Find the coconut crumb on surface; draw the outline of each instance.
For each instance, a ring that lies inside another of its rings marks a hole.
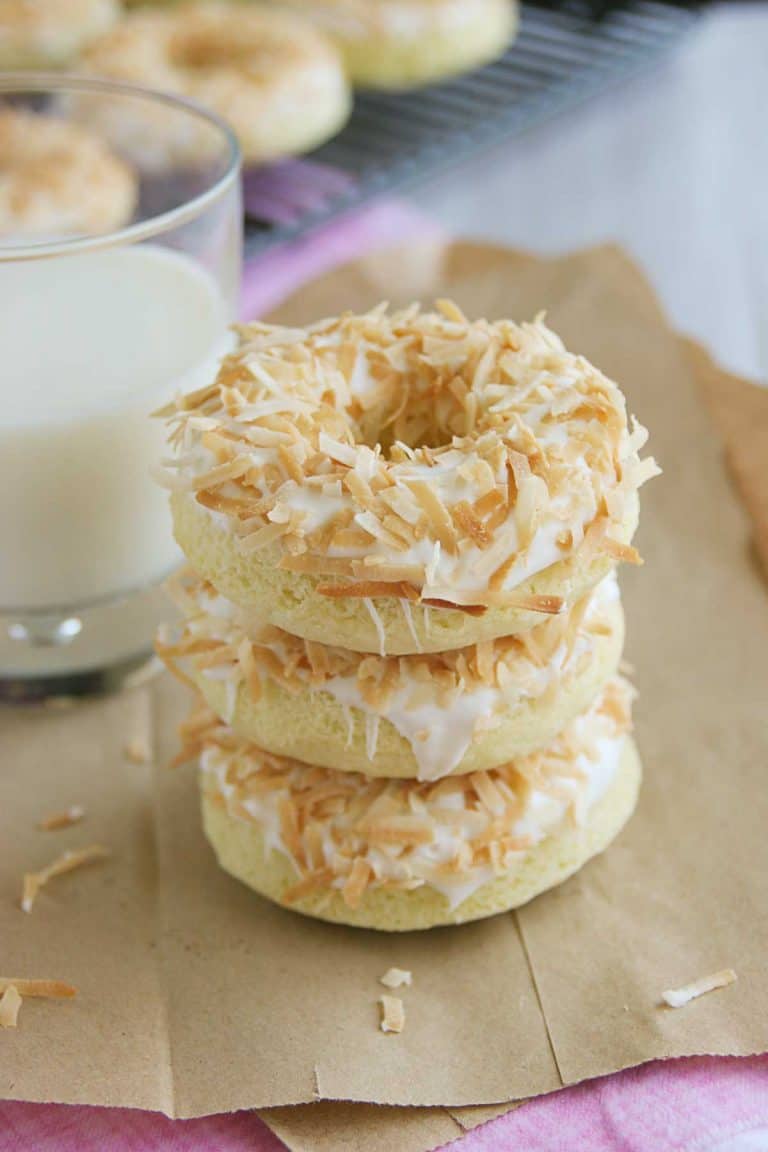
[[[4,995],[10,987],[14,987],[20,996],[30,998],[61,999],[70,999],[76,996],[76,988],[60,980],[11,977],[0,977],[0,995]]]
[[[64,810],[46,815],[39,821],[37,826],[40,830],[49,831],[55,831],[69,827],[77,823],[83,819],[85,815],[85,808],[80,805],[72,805]]]
[[[386,987],[393,989],[403,986],[410,986],[412,983],[412,973],[408,970],[401,969],[396,967],[390,967],[380,979],[380,983]]]
[[[384,995],[379,998],[381,1010],[380,1028],[383,1033],[401,1033],[405,1025],[405,1011],[403,1002],[400,998]]]
[[[125,745],[124,752],[125,759],[134,764],[145,764],[150,762],[151,758],[151,752],[148,745],[145,740],[139,737],[134,737]]]
[[[698,979],[679,988],[663,992],[662,997],[665,1004],[672,1008],[681,1008],[691,1001],[712,991],[728,986],[737,981],[737,975],[733,969],[728,968]]]
[[[99,845],[92,845],[83,849],[65,851],[50,864],[46,867],[37,872],[28,873],[24,874],[21,904],[22,910],[26,913],[30,913],[40,889],[46,885],[52,878],[67,873],[87,864],[102,860],[109,856],[108,850]]]
[[[0,998],[0,1028],[13,1028],[17,1027],[18,1017],[22,1002],[22,998],[15,985],[11,984],[5,990]]]

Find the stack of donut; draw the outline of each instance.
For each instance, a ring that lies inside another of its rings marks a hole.
[[[173,584],[184,626],[159,638],[159,652],[202,701],[185,727],[184,757],[200,761],[204,827],[222,866],[262,894],[310,916],[393,932],[472,920],[515,907],[567,877],[610,842],[634,810],[641,768],[630,734],[632,689],[619,674],[624,622],[615,571],[618,561],[639,562],[631,540],[638,518],[638,489],[658,468],[638,455],[647,435],[636,422],[630,428],[619,388],[580,356],[572,355],[543,323],[471,322],[450,302],[438,302],[436,312],[372,310],[294,330],[255,323],[239,330],[239,348],[223,362],[216,382],[166,408],[173,453],[165,466],[177,538],[191,565]]]

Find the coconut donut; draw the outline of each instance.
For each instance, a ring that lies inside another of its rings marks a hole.
[[[317,645],[270,626],[250,630],[242,612],[190,572],[174,580],[169,591],[187,619],[180,639],[157,644],[160,654],[195,685],[212,709],[241,737],[269,752],[325,767],[379,777],[435,780],[447,775],[485,770],[548,745],[574,717],[588,708],[620,664],[624,626],[617,581],[613,573],[569,612],[548,618],[526,633],[440,654],[384,657]]]
[[[176,452],[160,478],[171,488],[175,535],[194,568],[227,598],[288,632],[319,643],[384,654],[442,651],[521,632],[577,602],[621,560],[639,561],[630,541],[638,518],[637,487],[658,471],[653,461],[637,459],[647,434],[638,424],[629,432],[623,396],[617,386],[581,357],[570,354],[543,323],[469,322],[454,305],[443,303],[439,313],[423,313],[416,307],[390,315],[383,305],[364,316],[347,315],[300,330],[253,324],[240,329],[240,348],[223,362],[216,382],[164,409]]]
[[[119,0],[0,0],[0,70],[6,70],[58,68],[65,65],[92,40],[99,36],[115,23],[120,13]]]
[[[260,163],[312,149],[337,132],[350,114],[351,98],[338,52],[321,31],[291,14],[257,6],[228,3],[192,3],[165,10],[137,10],[128,14],[118,26],[94,43],[81,58],[86,71],[192,98],[227,120],[237,135],[245,163]]]
[[[475,68],[500,56],[514,37],[517,24],[517,0],[305,0],[298,6],[294,0],[286,0],[328,32],[340,47],[350,77],[355,85],[389,89],[403,89],[435,81]]]
[[[388,931],[403,931],[474,920],[516,907],[566,878],[613,839],[634,809],[640,776],[638,755],[629,737],[631,692],[619,679],[611,681],[593,707],[573,721],[548,748],[493,769],[422,785],[412,781],[375,780],[351,773],[336,772],[271,755],[243,741],[209,715],[194,720],[189,728],[189,750],[200,757],[204,827],[222,868],[269,898],[317,918]]]
[[[80,125],[16,108],[0,107],[0,237],[17,239],[54,238],[102,233],[123,227],[130,221],[137,199],[137,181],[131,168],[110,151],[97,134]]]

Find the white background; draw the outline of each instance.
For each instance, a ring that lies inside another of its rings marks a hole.
[[[645,268],[677,327],[703,341],[726,367],[768,383],[768,5],[731,3],[708,9],[698,25],[644,76],[502,146],[465,169],[418,189],[410,199],[456,235],[491,239],[545,253],[559,253],[598,242],[619,241]]]

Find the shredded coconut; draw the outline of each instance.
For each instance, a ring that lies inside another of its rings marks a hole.
[[[391,967],[380,979],[381,984],[391,989],[396,989],[402,986],[410,986],[412,983],[412,973],[408,970],[401,969],[396,967]]]
[[[37,825],[39,829],[46,831],[55,831],[69,827],[81,821],[85,815],[85,810],[83,806],[79,805],[72,805],[65,810],[58,812],[49,814],[41,819]]]
[[[106,849],[98,845],[93,845],[83,849],[72,851],[65,851],[49,865],[40,871],[24,874],[21,904],[22,910],[26,913],[30,913],[38,893],[51,879],[69,872],[87,864],[97,862],[106,858],[109,854]]]
[[[693,1000],[715,990],[728,986],[737,980],[736,972],[732,969],[728,968],[698,979],[677,989],[668,990],[663,993],[662,998],[665,1004],[672,1008],[681,1008]]]
[[[380,1030],[386,1033],[401,1033],[405,1026],[405,1011],[403,1002],[400,998],[386,995],[382,995],[379,999],[381,1011]]]

